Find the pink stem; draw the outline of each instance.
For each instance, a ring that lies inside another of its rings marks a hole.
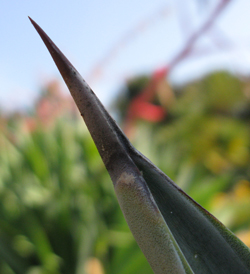
[[[218,16],[219,16],[226,6],[232,0],[222,0],[208,19],[197,31],[193,33],[182,50],[173,58],[167,66],[168,68],[167,73],[168,73],[183,59],[188,55],[192,48],[194,44],[198,39],[201,36],[211,27]]]

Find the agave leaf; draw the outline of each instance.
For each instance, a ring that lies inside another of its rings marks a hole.
[[[73,66],[46,34],[34,21],[30,19],[48,49],[58,68],[74,99],[94,141],[113,182],[118,201],[128,224],[137,242],[150,264],[155,273],[171,273],[175,274],[184,273],[211,273],[215,274],[228,273],[250,273],[250,250],[229,230],[213,216],[198,204],[181,189],[149,160],[134,148],[91,89]]]

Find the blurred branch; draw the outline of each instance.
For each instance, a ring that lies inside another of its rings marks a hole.
[[[153,98],[155,94],[157,85],[175,68],[175,66],[189,56],[193,49],[193,47],[199,38],[205,34],[215,23],[219,16],[224,10],[231,0],[221,0],[219,4],[205,22],[205,23],[200,26],[196,32],[195,30],[189,38],[186,43],[183,47],[173,58],[166,66],[160,69],[156,70],[153,74],[150,82],[146,88],[138,95],[132,100],[128,109],[127,118],[126,116],[124,129],[127,135],[131,131],[130,126],[137,117],[137,109],[141,109],[143,104],[145,107],[145,102],[150,102]],[[145,113],[150,110],[144,109]]]
[[[217,50],[207,47],[197,48],[196,46],[194,49],[194,45],[199,38],[205,33],[208,35],[215,47],[219,50],[228,50],[234,48],[235,44],[231,40],[218,26],[214,23],[220,13],[224,10],[225,6],[230,2],[228,1],[221,1],[214,11],[210,16],[206,22],[202,24],[200,28],[190,36],[191,31],[193,27],[192,21],[192,17],[190,13],[190,9],[186,1],[185,3],[180,0],[176,1],[177,8],[177,12],[179,16],[180,27],[184,36],[189,36],[189,38],[182,49],[177,54],[171,61],[169,65],[167,66],[168,70],[166,73],[184,59],[190,59],[200,57],[209,54],[213,53]],[[209,1],[202,2],[198,1],[197,4],[202,5],[203,9],[207,8]],[[160,71],[156,71],[157,75]]]
[[[170,10],[168,6],[164,6],[159,9],[155,12],[149,16],[140,21],[136,26],[131,29],[124,35],[121,38],[107,53],[94,67],[91,71],[89,75],[87,77],[88,81],[90,82],[99,77],[102,75],[104,68],[108,63],[114,59],[118,52],[134,39],[141,33],[160,20],[164,19],[168,14],[169,14]]]
[[[209,30],[222,12],[231,1],[232,0],[222,0],[215,9],[214,11],[208,19],[197,31],[192,34],[183,48],[170,62],[166,67],[165,70],[166,70],[164,76],[168,73],[182,60],[187,56],[193,47],[197,40]]]

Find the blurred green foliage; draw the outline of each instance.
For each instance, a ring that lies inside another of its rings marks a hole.
[[[134,240],[118,206],[111,181],[103,165],[93,142],[83,122],[80,118],[70,99],[65,98],[54,83],[48,87],[37,102],[32,114],[1,115],[0,120],[0,261],[0,273],[7,274],[19,273],[38,274],[76,273],[95,274],[111,273],[116,274],[152,274],[150,267]],[[166,111],[166,118],[158,123],[136,120],[134,133],[131,137],[135,146],[179,185],[193,198],[217,217],[240,237],[246,244],[250,246],[250,181],[250,82],[241,80],[224,72],[219,72],[210,75],[199,81],[172,90],[166,89],[166,97],[170,91],[174,97],[170,104],[162,104]],[[126,116],[124,109],[130,106],[131,97],[128,89],[128,97],[123,98],[122,117]],[[162,97],[156,91],[157,102],[161,102]]]

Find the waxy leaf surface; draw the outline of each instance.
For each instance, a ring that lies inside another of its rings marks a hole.
[[[145,255],[155,273],[170,273],[174,274],[191,273],[233,274],[238,273],[245,274],[250,273],[250,250],[237,237],[213,216],[198,204],[182,190],[168,177],[144,156],[134,148],[91,89],[74,67],[40,27],[31,19],[30,19],[49,51],[73,97],[94,141],[113,182],[118,201],[129,226],[138,244]]]

